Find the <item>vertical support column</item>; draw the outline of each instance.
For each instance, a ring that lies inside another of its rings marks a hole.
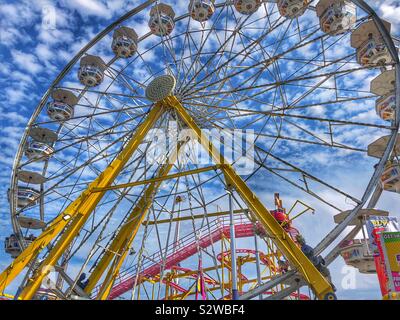
[[[257,284],[260,286],[262,284],[261,277],[260,262],[260,258],[258,246],[258,241],[256,231],[256,227],[254,224],[254,239],[256,255],[256,264],[257,280]],[[259,300],[262,300],[262,294],[259,295]]]
[[[231,278],[232,284],[231,283],[232,293],[232,300],[238,300],[239,298],[237,279],[237,267],[236,254],[235,231],[234,215],[233,208],[233,201],[232,190],[230,187],[227,191],[229,199],[230,224],[230,240],[231,262],[231,266],[232,280]]]
[[[366,216],[363,216],[361,220],[360,219],[362,234],[363,234],[363,238],[365,242],[367,249],[367,254],[371,254],[368,238],[368,237],[365,232],[366,220]]]

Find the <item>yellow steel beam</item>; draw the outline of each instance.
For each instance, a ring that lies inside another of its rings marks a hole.
[[[129,247],[134,239],[141,224],[151,206],[153,197],[154,194],[161,184],[163,180],[160,180],[149,185],[144,194],[130,214],[128,218],[128,222],[124,224],[104,254],[89,278],[88,284],[85,288],[85,292],[90,293],[101,277],[111,262],[112,262],[107,275],[103,282],[96,299],[106,299],[109,293],[116,276],[118,275],[119,269],[128,252]],[[173,164],[165,164],[160,171],[159,176],[167,175],[165,174],[172,169]]]
[[[304,212],[311,211],[313,215],[315,213],[315,209],[310,206],[304,202],[300,200],[296,200],[296,201],[292,206],[288,213],[286,214],[289,216],[297,205],[299,203],[305,207],[306,209],[300,213],[303,214]],[[296,215],[297,218],[300,215]]]
[[[263,226],[268,236],[272,238],[275,244],[290,262],[292,266],[298,270],[303,276],[306,281],[320,299],[324,299],[333,294],[333,290],[331,286],[285,231],[259,199],[251,190],[239,175],[235,171],[208,139],[202,133],[200,128],[178,100],[173,95],[164,99],[163,103],[168,106],[174,108],[187,126],[193,130],[199,141],[212,157],[215,163],[221,165],[221,169],[224,174],[228,185],[234,188],[236,191],[247,204],[251,213]]]
[[[100,300],[108,299],[107,298],[114,282],[119,273],[120,268],[127,255],[129,248],[134,240],[138,230],[151,206],[154,194],[155,194],[173,166],[184,142],[178,142],[177,150],[172,153],[173,157],[170,162],[163,165],[160,169],[157,177],[150,180],[152,181],[145,191],[142,197],[129,215],[127,220],[128,222],[122,226],[115,238],[107,249],[89,278],[88,284],[85,288],[85,293],[90,293],[101,277],[109,265],[110,265],[108,272],[101,286],[96,298]]]
[[[79,198],[69,205],[65,211],[58,217],[54,221],[0,276],[0,289],[7,286],[38,253],[69,223],[70,224],[57,243],[43,262],[37,272],[20,294],[21,299],[31,299],[40,286],[43,279],[49,272],[48,266],[54,266],[65,250],[81,229],[93,210],[104,195],[105,191],[92,193],[93,189],[108,188],[151,128],[167,107],[171,107],[175,109],[186,124],[191,128],[217,164],[222,164],[221,168],[229,185],[233,186],[250,208],[252,213],[263,225],[269,236],[273,238],[275,243],[294,267],[302,273],[305,279],[320,298],[333,291],[331,286],[306,257],[250,189],[207,138],[201,135],[201,130],[176,98],[171,96],[156,105],[149,114],[145,122],[140,126],[127,146],[105,171],[83,192]],[[137,219],[133,219],[123,227],[125,236],[130,232],[131,238],[119,237],[116,247],[121,248],[121,253],[110,268],[99,298],[103,299],[107,297],[113,282],[126,255],[127,249],[132,241],[145,214],[140,215],[140,212],[152,203],[147,198],[147,203],[143,203],[136,213]],[[164,168],[166,175],[172,166],[171,164]],[[164,180],[153,181],[154,188]]]
[[[205,217],[205,216],[210,217],[216,217],[220,216],[229,215],[229,211],[219,211],[221,212],[216,212],[204,214],[200,214],[191,216],[185,216],[177,218],[167,219],[163,219],[155,221],[149,221],[145,223],[149,225],[150,225],[167,223],[179,221],[183,221],[195,219],[201,219]],[[246,209],[238,209],[233,211],[235,214],[248,212],[248,210]]]
[[[44,260],[39,267],[33,278],[29,279],[27,286],[23,289],[20,295],[21,299],[31,299],[41,284],[44,278],[50,271],[50,267],[55,265],[62,255],[79,232],[94,209],[103,197],[106,192],[92,193],[92,188],[105,187],[110,186],[141,143],[148,132],[163,113],[165,109],[162,105],[158,104],[153,107],[144,121],[138,128],[126,146],[112,163],[91,183],[87,189],[60,214],[40,236],[28,246],[0,276],[0,288],[7,286],[39,252],[49,244],[51,240],[64,230],[63,234]],[[65,228],[68,223],[70,224]]]
[[[123,184],[115,185],[107,187],[101,188],[95,188],[91,191],[93,192],[101,192],[109,190],[121,189],[131,187],[157,182],[161,182],[165,180],[169,180],[174,179],[185,176],[192,175],[200,173],[218,169],[218,168],[217,164],[213,166],[207,166],[207,167],[190,170],[176,173],[164,176],[162,176],[145,180],[132,182]]]

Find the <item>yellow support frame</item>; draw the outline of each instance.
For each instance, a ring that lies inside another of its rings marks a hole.
[[[161,224],[180,221],[185,221],[195,219],[203,219],[205,215],[203,214],[199,214],[197,215],[187,216],[183,216],[178,218],[166,219],[161,219],[156,221],[152,220],[145,223],[151,225],[153,225],[157,223],[158,225]],[[217,212],[207,213],[207,217],[217,217],[229,215],[230,211],[221,211]],[[245,213],[249,211],[246,209],[237,209],[232,212],[236,213],[234,214]]]
[[[88,284],[84,289],[86,293],[90,294],[94,287],[100,279],[109,264],[112,263],[97,295],[96,299],[101,300],[106,300],[112,288],[113,283],[118,275],[123,262],[127,255],[129,248],[134,240],[139,228],[146,216],[151,206],[153,197],[173,166],[177,156],[183,143],[179,143],[177,148],[177,152],[174,152],[175,159],[169,163],[163,165],[159,171],[157,178],[152,179],[152,183],[148,186],[144,193],[144,194],[128,217],[128,222],[124,224],[104,254],[89,278]]]
[[[60,258],[63,253],[82,228],[92,212],[113,182],[154,124],[168,108],[174,108],[186,125],[193,131],[203,147],[207,150],[224,174],[227,184],[235,190],[247,204],[251,214],[262,224],[268,235],[293,266],[300,272],[319,298],[323,299],[333,292],[332,287],[273,217],[258,198],[207,138],[203,136],[199,127],[177,99],[173,96],[169,96],[162,101],[157,103],[149,113],[145,121],[141,124],[128,144],[119,155],[96,180],[94,180],[78,199],[71,203],[36,240],[31,243],[0,276],[0,290],[6,287],[40,251],[44,248],[63,230],[63,234],[42,263],[33,277],[22,291],[19,297],[23,299],[31,299],[39,288],[44,278],[50,272],[49,267],[54,266]],[[158,179],[149,186],[145,194],[131,214],[132,220],[122,227],[118,235],[114,240],[108,252],[102,258],[101,266],[96,273],[92,273],[85,291],[89,293],[100,278],[108,264],[113,261],[97,299],[106,299],[121,265],[144,217],[151,204],[151,196],[164,179]],[[173,165],[171,163],[164,166],[160,172],[158,177],[166,176]],[[118,258],[112,260],[113,256],[110,252],[119,252]]]
[[[218,170],[218,166],[213,165],[215,166],[211,166],[176,173],[168,175],[160,176],[155,178],[133,182],[102,188],[95,188],[91,191],[94,192],[102,192],[110,190],[114,190],[119,189],[131,187],[143,185],[155,182],[161,182],[165,180],[169,180],[174,179],[185,176],[192,175],[200,173],[214,170]]]
[[[192,129],[202,145],[210,154],[216,164],[220,164],[220,168],[224,174],[227,184],[235,189],[236,191],[247,204],[251,214],[262,224],[269,237],[272,238],[275,244],[292,265],[295,268],[302,274],[304,278],[317,295],[319,299],[325,299],[328,297],[332,297],[333,291],[332,287],[305,255],[263,204],[231,166],[207,138],[201,134],[201,130],[192,117],[187,112],[180,102],[173,95],[164,99],[164,103],[175,110],[190,129]]]
[[[44,279],[79,232],[94,209],[103,197],[105,192],[92,193],[92,188],[105,187],[110,186],[142,142],[145,136],[164,112],[165,110],[162,104],[156,104],[149,113],[144,121],[137,129],[133,136],[124,149],[118,156],[89,186],[78,198],[74,201],[44,230],[42,234],[27,247],[0,275],[0,291],[7,287],[15,278],[39,253],[43,249],[62,231],[64,230],[63,234],[51,250],[46,258],[40,265],[33,278],[29,279],[27,286],[21,291],[19,298],[28,300],[32,298]]]

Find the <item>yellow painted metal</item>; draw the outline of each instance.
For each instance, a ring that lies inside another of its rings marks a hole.
[[[12,300],[16,299],[15,298],[15,296],[13,295],[2,293],[0,293],[0,297],[2,297]],[[19,297],[18,300],[21,300]]]
[[[102,300],[107,298],[115,279],[118,275],[120,267],[127,255],[130,246],[133,241],[142,222],[151,206],[154,193],[158,189],[162,182],[162,179],[149,185],[144,194],[130,214],[128,218],[128,223],[125,224],[118,233],[89,278],[89,282],[85,289],[85,292],[90,293],[91,291],[97,283],[111,261],[113,261],[105,278],[96,299]],[[172,168],[174,164],[166,164],[161,168],[159,176],[165,176]]]
[[[92,193],[92,188],[105,187],[110,186],[136,150],[139,146],[148,132],[164,112],[164,107],[161,105],[155,105],[149,113],[143,123],[139,126],[129,142],[117,157],[89,186],[79,197],[66,208],[43,233],[24,250],[21,254],[0,276],[0,281],[1,287],[9,284],[22,270],[39,251],[48,245],[53,238],[57,236],[60,231],[64,230],[63,234],[42,263],[33,277],[29,280],[27,285],[22,291],[20,295],[21,299],[31,299],[41,284],[43,280],[57,262],[81,229],[92,212],[106,192]],[[70,224],[66,227],[68,221]]]
[[[291,208],[288,212],[287,214],[289,217],[295,208],[296,208],[298,204],[300,204],[306,208],[306,209],[301,212],[302,215],[304,212],[311,211],[313,215],[315,213],[315,209],[310,206],[304,202],[300,200],[296,200],[294,204],[293,204]],[[297,217],[301,214],[299,214],[295,216]]]
[[[251,214],[261,223],[269,237],[272,238],[275,244],[288,260],[294,268],[296,268],[303,276],[306,281],[320,299],[324,299],[327,294],[333,292],[332,287],[311,262],[303,253],[297,245],[270,213],[255,194],[251,190],[208,139],[202,134],[201,130],[194,120],[188,113],[178,100],[174,96],[166,97],[163,102],[168,106],[175,109],[187,126],[193,130],[199,141],[212,157],[216,164],[220,164],[222,172],[224,173],[227,184],[234,188],[236,191],[247,204]]]
[[[385,300],[395,300],[400,301],[400,293],[392,292],[390,293],[389,293],[385,295],[384,295],[382,299]]]
[[[37,272],[20,294],[21,299],[31,299],[49,271],[49,266],[54,266],[60,258],[63,253],[82,228],[88,218],[105,193],[104,189],[109,187],[142,141],[144,137],[167,107],[175,109],[187,126],[193,130],[200,142],[223,172],[228,185],[232,186],[247,204],[252,215],[262,224],[268,235],[293,266],[300,272],[319,298],[324,298],[327,293],[333,292],[332,287],[303,253],[251,190],[208,139],[201,134],[201,130],[177,99],[171,95],[155,105],[145,121],[138,129],[126,147],[105,171],[81,194],[79,198],[69,205],[65,211],[25,250],[21,254],[0,276],[0,289],[5,288],[40,251],[45,247],[64,229],[64,233],[43,262]],[[115,278],[141,223],[146,212],[150,206],[152,195],[164,178],[153,182],[146,191],[145,196],[132,214],[132,219],[120,229],[120,237],[116,237],[114,246],[110,247],[109,254],[111,258],[104,258],[101,269],[108,265],[113,260],[103,286],[100,290],[99,299],[104,299],[108,296]],[[89,293],[104,272],[99,272],[90,277],[89,284],[85,289]],[[167,175],[173,164],[167,164],[160,172],[160,176]],[[118,252],[117,258],[113,259],[111,252]],[[94,189],[100,191],[93,193]]]
[[[185,171],[180,172],[164,176],[154,178],[140,181],[133,182],[117,185],[101,188],[95,188],[91,191],[94,192],[104,192],[102,191],[121,189],[131,187],[148,184],[150,183],[157,182],[162,182],[162,181],[174,179],[185,176],[192,175],[218,169],[218,166],[214,165],[215,166],[210,166],[191,170]]]
[[[190,220],[197,219],[202,219],[206,216],[210,218],[211,217],[216,217],[220,216],[229,215],[229,211],[221,211],[219,212],[214,212],[205,214],[201,214],[189,216],[185,216],[177,218],[167,219],[162,219],[155,221],[146,221],[146,224],[150,225],[168,223],[173,222]],[[248,210],[246,209],[238,209],[233,211],[236,214],[248,212]]]
[[[114,239],[104,254],[89,278],[88,284],[85,288],[85,293],[90,293],[101,277],[109,265],[111,265],[98,293],[96,299],[102,300],[107,299],[114,282],[119,273],[120,268],[136,235],[139,228],[146,216],[151,206],[154,194],[156,193],[162,183],[168,175],[174,164],[182,146],[186,141],[178,142],[177,150],[173,152],[171,162],[163,165],[160,169],[158,175],[155,179],[151,179],[152,183],[147,188],[135,207],[129,215],[126,224],[123,225]]]

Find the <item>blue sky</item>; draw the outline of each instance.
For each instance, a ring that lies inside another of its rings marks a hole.
[[[56,76],[74,55],[92,38],[112,21],[122,15],[125,11],[138,5],[141,1],[133,0],[126,1],[120,0],[111,1],[101,0],[82,0],[38,1],[32,2],[27,0],[7,1],[0,0],[0,84],[2,89],[0,93],[0,117],[2,133],[0,137],[0,147],[2,151],[0,155],[0,235],[2,239],[11,232],[11,228],[6,195],[14,156],[26,124],[40,99]],[[400,0],[383,0],[381,1],[368,1],[377,11],[380,16],[392,23],[392,33],[400,38]],[[340,290],[342,298],[380,298],[374,276],[358,276],[358,290]],[[336,174],[335,179],[342,179],[343,185],[347,185],[350,190],[354,190],[367,180],[362,169],[357,166]],[[396,195],[385,193],[379,204],[379,208],[392,211],[400,207],[400,203]],[[309,162],[326,160],[333,170],[338,170],[339,163],[335,163],[335,159],[317,150],[307,158]],[[257,188],[260,196],[265,202],[270,202],[271,190],[253,182],[253,187]],[[332,265],[334,277],[340,282],[343,264],[339,260]],[[54,28],[47,28],[49,21],[43,18],[54,9],[56,13],[56,17]],[[0,270],[12,261],[1,250],[0,255]],[[316,243],[331,226],[322,227],[311,241]],[[141,36],[148,30],[146,23],[135,26]],[[187,10],[186,6],[179,3],[174,5],[178,13]],[[300,223],[305,229],[314,222],[310,219],[306,219]],[[300,194],[287,194],[287,199],[294,200]],[[369,115],[355,114],[358,120],[369,117]],[[362,144],[366,138],[361,133],[357,138]],[[329,216],[318,221],[322,225],[332,217]],[[107,56],[102,55],[106,62],[111,56],[110,52]],[[103,53],[108,53],[103,47],[99,46]],[[354,135],[349,137],[342,139],[353,139]],[[307,164],[305,160],[298,163]],[[343,168],[348,166],[343,162]]]

